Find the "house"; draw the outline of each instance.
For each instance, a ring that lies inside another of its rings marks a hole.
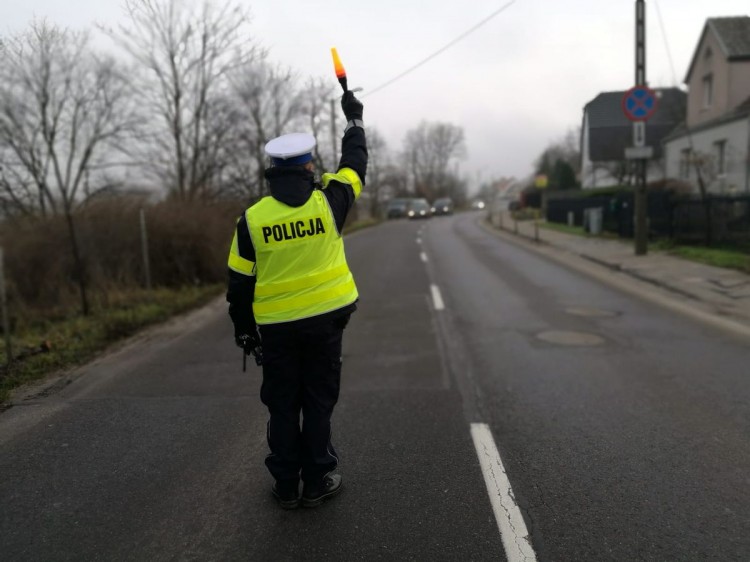
[[[625,148],[633,146],[633,123],[625,115],[621,104],[626,91],[602,92],[584,106],[581,134],[581,182],[583,189],[628,184],[632,178],[632,169],[625,157]],[[646,145],[654,147],[654,157],[648,164],[647,181],[663,180],[665,176],[663,156],[661,144],[664,137],[684,121],[687,101],[686,93],[677,88],[655,89],[658,102],[656,110],[646,123]]]
[[[664,140],[666,158],[667,176],[690,183],[697,191],[699,170],[707,191],[720,194],[750,194],[750,16],[709,18],[704,27],[688,69],[685,81],[689,89],[686,121]]]

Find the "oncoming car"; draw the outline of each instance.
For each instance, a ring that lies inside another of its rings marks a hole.
[[[388,202],[386,213],[387,218],[390,219],[405,217],[407,213],[407,210],[409,199],[400,198],[398,199],[393,199]]]
[[[423,218],[431,218],[431,208],[427,200],[422,198],[412,199],[408,206],[407,214],[408,218],[412,219]]]
[[[454,207],[453,201],[449,198],[440,198],[435,200],[432,207],[433,214],[438,215],[449,215],[453,213]]]

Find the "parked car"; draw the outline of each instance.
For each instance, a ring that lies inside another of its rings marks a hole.
[[[434,215],[448,215],[452,214],[454,210],[454,206],[453,201],[449,198],[440,198],[435,200],[432,207],[432,211]]]
[[[430,206],[426,199],[420,198],[412,199],[409,203],[407,213],[408,218],[412,219],[425,218],[430,218],[432,215]]]
[[[398,198],[394,199],[391,199],[388,203],[386,211],[386,215],[387,219],[393,219],[405,217],[407,216],[407,211],[409,199],[403,198]]]

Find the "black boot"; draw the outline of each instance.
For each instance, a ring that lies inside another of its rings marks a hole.
[[[284,509],[296,509],[299,505],[299,482],[296,480],[277,480],[272,487],[272,493],[280,505]]]
[[[302,504],[305,507],[317,507],[326,500],[334,496],[341,491],[342,479],[339,474],[331,474],[324,477],[322,481],[313,485],[305,483],[303,487]]]

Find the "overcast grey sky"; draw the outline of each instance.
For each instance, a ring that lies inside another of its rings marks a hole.
[[[450,49],[400,80],[364,99],[366,124],[378,128],[394,151],[400,149],[405,132],[423,120],[451,122],[465,129],[468,153],[461,170],[480,181],[505,175],[524,176],[532,172],[532,163],[548,142],[562,136],[568,128],[580,126],[583,105],[599,92],[628,89],[634,82],[634,0],[517,0],[509,8]],[[270,50],[271,60],[290,66],[304,74],[334,77],[329,47],[336,46],[347,71],[350,87],[363,86],[367,93],[424,59],[507,3],[510,0],[466,0],[462,1],[380,0],[367,2],[351,0],[245,0],[253,16],[252,31],[259,42]],[[648,50],[647,76],[651,87],[680,85],[707,17],[750,15],[749,0],[658,0],[674,62],[677,83],[672,72],[657,15],[657,0],[647,0]],[[97,22],[111,25],[124,15],[120,0],[3,0],[3,33],[22,30],[35,15],[71,28],[85,28]]]

